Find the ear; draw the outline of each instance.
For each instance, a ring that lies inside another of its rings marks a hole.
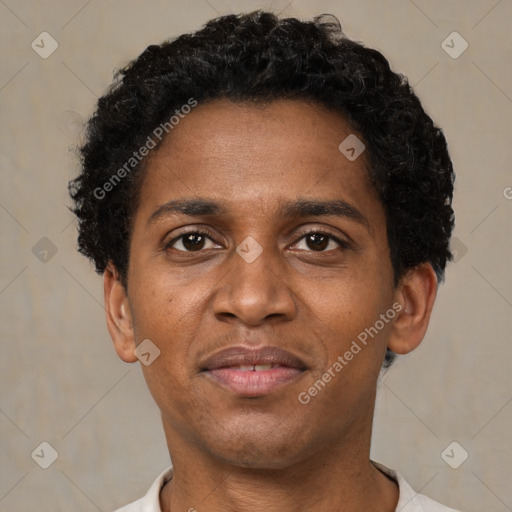
[[[388,345],[389,349],[398,354],[406,354],[417,348],[423,339],[427,329],[437,293],[437,277],[432,267],[428,262],[408,271],[400,281],[395,297],[396,302],[402,306],[395,320]]]
[[[106,314],[107,326],[115,347],[116,352],[121,359],[126,362],[133,362],[137,361],[134,351],[136,346],[131,312],[125,287],[122,283],[118,272],[113,265],[109,264],[104,273],[104,295]]]

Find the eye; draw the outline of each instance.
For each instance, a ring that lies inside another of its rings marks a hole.
[[[311,250],[317,252],[326,252],[329,250],[333,250],[341,248],[348,248],[348,243],[338,239],[331,235],[321,232],[310,232],[305,235],[296,243],[295,248],[302,250]]]
[[[199,231],[185,233],[175,238],[165,245],[165,249],[174,249],[183,252],[195,252],[206,249],[210,249],[220,247],[218,244],[214,243],[212,239],[207,235],[209,234]]]

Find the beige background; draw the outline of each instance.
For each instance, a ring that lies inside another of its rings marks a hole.
[[[456,170],[456,262],[448,266],[446,283],[441,289],[429,333],[419,350],[400,361],[382,379],[376,417],[373,458],[401,471],[416,489],[465,512],[512,510],[512,395],[511,362],[512,274],[510,270],[512,195],[512,67],[512,0],[398,0],[238,1],[232,0],[70,1],[0,0],[1,75],[0,190],[1,259],[0,284],[1,328],[0,384],[0,511],[109,511],[142,495],[159,472],[169,464],[158,412],[146,389],[137,365],[126,365],[116,358],[104,322],[101,281],[87,261],[75,252],[76,233],[72,215],[67,210],[67,181],[75,175],[77,165],[73,153],[83,122],[111,80],[113,69],[127,63],[148,45],[196,28],[216,15],[267,7],[284,14],[307,17],[327,11],[339,16],[347,34],[383,51],[395,68],[408,76],[431,116],[445,129]],[[457,60],[447,55],[440,43],[455,30],[470,44]],[[58,48],[47,60],[40,57],[30,45],[45,30],[58,42]],[[60,455],[48,469],[42,469],[30,455],[45,440]],[[440,455],[453,440],[462,446],[449,453],[456,462],[466,450],[470,456],[458,469],[452,469]]]

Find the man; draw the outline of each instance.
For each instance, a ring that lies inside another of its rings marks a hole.
[[[446,261],[450,259],[449,240],[453,225],[453,171],[444,136],[424,111],[405,79],[391,71],[383,55],[345,38],[334,16],[322,16],[309,23],[260,12],[211,20],[202,30],[150,48],[120,72],[112,89],[99,102],[82,149],[82,173],[70,186],[79,223],[79,247],[103,275],[108,328],[120,359],[130,363],[140,359],[147,384],[160,410],[173,468],[160,475],[144,498],[119,510],[125,512],[188,511],[427,512],[452,510],[414,492],[402,477],[369,458],[376,385],[381,368],[390,364],[395,354],[409,353],[423,340]]]

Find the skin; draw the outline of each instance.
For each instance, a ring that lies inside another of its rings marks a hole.
[[[118,356],[126,362],[137,362],[133,349],[148,338],[162,351],[151,365],[142,367],[150,391],[159,407],[175,475],[159,495],[163,511],[296,511],[323,512],[394,511],[398,500],[398,486],[370,463],[369,454],[377,380],[387,346],[400,355],[412,351],[423,339],[435,298],[438,282],[428,262],[408,271],[394,287],[384,211],[366,176],[367,153],[350,162],[337,147],[351,132],[357,135],[344,118],[320,106],[299,101],[281,100],[260,107],[223,100],[195,107],[149,157],[133,224],[126,291],[113,264],[104,274],[107,322]],[[275,345],[294,353],[309,367],[298,379],[267,395],[254,398],[241,397],[218,385],[200,371],[200,361],[218,350],[236,345],[250,346]],[[397,302],[404,308],[306,405],[299,403],[298,394],[308,390],[365,329]],[[344,200],[359,211],[367,221],[334,215],[284,215],[281,205],[299,200],[320,201]],[[167,211],[152,222],[152,214],[169,201],[200,198],[218,203],[225,211],[212,215],[192,215]],[[250,235],[264,250],[251,264],[239,256],[235,249]],[[206,228],[211,232],[200,250],[185,251],[183,231],[199,232]],[[320,248],[307,242],[308,231],[323,232],[344,242],[343,247],[331,238]]]

